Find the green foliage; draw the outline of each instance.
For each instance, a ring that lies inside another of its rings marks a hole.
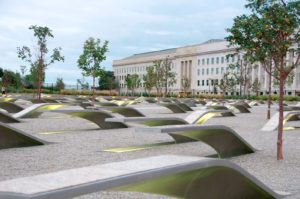
[[[299,18],[300,8],[300,1],[288,0],[248,0],[246,7],[251,10],[251,14],[239,16],[234,19],[233,27],[227,30],[231,34],[227,38],[231,45],[239,45],[238,50],[243,50],[252,62],[261,62],[269,74],[279,81],[279,118],[277,147],[277,159],[279,160],[283,159],[282,150],[283,111],[282,100],[283,102],[283,91],[285,82],[292,70],[298,66],[300,62],[300,22]]]
[[[99,82],[99,89],[102,90],[111,90],[117,88],[118,84],[118,83],[115,79],[114,73],[111,71],[102,71],[104,72],[100,75]]]
[[[159,96],[162,92],[162,88],[164,84],[163,83],[163,75],[162,77],[163,71],[163,60],[157,60],[153,62],[154,71],[155,75],[154,76],[155,80],[155,84],[154,85],[157,91],[157,93]]]
[[[237,84],[237,80],[233,73],[234,72],[230,72],[230,67],[228,71],[224,73],[222,80],[221,78],[219,85],[218,83],[218,87],[223,93],[224,95],[227,92],[234,92]]]
[[[145,89],[149,92],[147,93],[150,94],[152,89],[155,85],[156,81],[156,75],[154,66],[148,66],[146,69],[147,72],[146,75],[143,76],[144,85]]]
[[[0,66],[0,78],[4,77],[3,76],[3,70]]]
[[[5,86],[10,86],[18,88],[21,86],[21,77],[19,73],[16,73],[12,71],[8,70],[3,70],[2,83]]]
[[[261,85],[257,77],[252,84],[251,87],[252,92],[256,94],[257,97],[258,95],[258,93],[261,87]]]
[[[161,60],[157,60],[153,62],[154,74],[153,73],[154,83],[155,81],[154,86],[156,88],[157,92],[157,94],[161,94],[164,87],[164,94],[166,97],[168,90],[168,88],[172,86],[176,83],[176,73],[171,71],[171,61],[170,61],[167,56],[165,59]]]
[[[64,57],[63,57],[60,52],[61,50],[60,46],[59,48],[54,48],[52,54],[48,57],[45,56],[49,53],[49,49],[47,47],[47,39],[49,38],[53,38],[52,30],[47,27],[37,26],[38,25],[33,25],[29,27],[29,29],[34,31],[34,35],[37,39],[37,43],[35,48],[35,52],[32,52],[30,48],[26,46],[21,47],[17,47],[17,53],[18,57],[30,65],[30,73],[31,71],[30,77],[26,78],[31,82],[32,85],[36,85],[38,89],[38,97],[40,100],[41,94],[41,92],[42,82],[45,77],[45,71],[47,67],[57,61],[64,61]],[[33,53],[37,55],[37,57],[33,57]]]
[[[105,53],[108,52],[108,41],[105,40],[102,46],[101,46],[100,42],[101,43],[100,39],[89,38],[89,39],[85,41],[83,48],[83,53],[80,55],[78,61],[77,59],[78,67],[83,71],[83,75],[88,76],[92,76],[93,78],[93,94],[95,91],[95,78],[100,76],[104,72],[103,67],[101,67],[101,62],[107,59]]]
[[[64,95],[86,95],[90,96],[94,94],[93,93],[91,90],[62,90],[58,93]],[[117,96],[117,93],[115,92],[101,91],[97,91],[96,90],[95,95],[104,96]]]
[[[164,95],[165,96],[166,96],[168,92],[168,88],[176,84],[176,73],[174,72],[172,72],[171,64],[171,60],[167,57],[163,60],[162,65],[162,77],[163,87],[165,88]]]
[[[131,74],[133,75],[127,74],[127,76],[125,78],[125,84],[126,82],[127,89],[131,90],[131,93],[134,94],[135,89],[140,87],[141,83],[141,79],[140,79],[138,74]]]
[[[85,81],[85,80],[83,76],[82,79],[77,79],[77,84],[80,85],[81,89],[88,89],[89,87],[89,83]]]
[[[182,83],[183,92],[187,93],[190,88],[191,84],[191,80],[189,78],[185,77],[183,78],[181,83]]]
[[[56,90],[58,90],[59,91],[64,89],[65,87],[65,83],[63,82],[63,78],[57,78],[55,86]]]

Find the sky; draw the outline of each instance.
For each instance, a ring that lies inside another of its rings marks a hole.
[[[58,78],[62,78],[66,84],[75,85],[77,80],[82,78],[81,70],[77,67],[77,60],[83,50],[84,41],[91,37],[109,41],[109,51],[106,59],[101,65],[107,70],[112,70],[112,61],[124,58],[134,54],[183,46],[202,43],[210,39],[223,39],[227,34],[225,29],[231,27],[234,17],[247,12],[244,6],[247,0],[124,0],[0,0],[0,67],[20,72],[20,66],[27,64],[17,57],[17,47],[27,46],[35,50],[36,42],[32,31],[27,28],[32,25],[45,26],[51,28],[54,38],[48,39],[48,47],[50,51],[56,47],[61,47],[65,62],[57,62],[49,66],[46,71],[46,83],[53,83]],[[90,78],[85,79],[90,82]]]

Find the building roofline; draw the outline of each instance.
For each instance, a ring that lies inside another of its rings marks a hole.
[[[204,45],[214,43],[222,42],[227,41],[224,39],[212,39],[208,40],[199,44],[195,44],[183,46],[175,48],[164,49],[155,51],[150,51],[141,53],[137,53],[127,57],[123,58],[124,59],[114,60],[115,61],[123,61],[128,60],[134,58],[142,57],[146,57],[156,55],[171,53],[174,53],[179,49],[187,48],[192,47]]]

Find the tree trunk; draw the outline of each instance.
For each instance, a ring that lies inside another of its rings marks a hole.
[[[157,88],[157,103],[159,106],[160,102],[160,90],[161,89]]]
[[[167,95],[168,89],[168,85],[167,84],[168,80],[166,78],[165,86],[164,97],[168,96]],[[166,73],[166,75],[167,75],[167,74]]]
[[[280,75],[280,82],[279,99],[278,103],[279,105],[279,122],[278,129],[277,146],[277,160],[282,160],[283,158],[282,148],[283,148],[282,144],[282,140],[283,124],[283,105],[284,87],[284,83],[285,79],[283,75]]]
[[[93,103],[95,100],[95,76],[93,76],[93,86],[92,97]]]
[[[42,60],[39,61],[38,70],[37,85],[37,96],[38,100],[41,100],[41,86],[43,70],[42,71],[43,64]]]
[[[271,94],[272,90],[271,85],[272,84],[271,79],[272,75],[270,70],[269,76],[268,89],[269,94],[268,95],[268,105],[267,118],[269,121],[271,114],[271,100],[272,102]]]

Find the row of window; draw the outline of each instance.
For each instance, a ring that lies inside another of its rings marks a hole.
[[[215,86],[219,85],[219,79],[210,79],[206,80],[198,80],[197,82],[197,86],[206,86],[204,85],[209,86]]]
[[[123,73],[127,73],[125,74],[130,73],[145,72],[147,67],[145,66],[137,66],[133,67],[119,68],[117,68],[115,69],[115,73],[118,74]]]
[[[127,74],[134,73],[142,72],[146,72],[148,66],[136,66],[134,67],[118,68],[115,69],[115,74],[119,74],[123,73]],[[171,65],[171,69],[174,69],[175,65],[173,62]]]
[[[215,75],[224,74],[225,70],[225,67],[218,67],[214,68],[203,68],[200,70],[201,69],[197,69],[197,74],[198,76],[203,75],[201,76],[208,75]],[[228,66],[226,69],[227,72],[228,68]]]
[[[223,64],[225,61],[226,59],[226,63],[229,63],[230,61],[230,57],[232,63],[235,62],[235,58],[236,56],[229,56],[229,55],[224,57],[222,56],[223,57],[218,57],[206,58],[198,59],[198,66],[203,65],[215,64],[219,64],[219,63]],[[238,61],[240,60],[240,55],[237,56]]]
[[[117,80],[122,81],[123,79],[124,81],[127,75],[123,75],[119,76],[115,76]],[[140,79],[143,80],[143,75],[146,75],[144,74],[138,74]]]

